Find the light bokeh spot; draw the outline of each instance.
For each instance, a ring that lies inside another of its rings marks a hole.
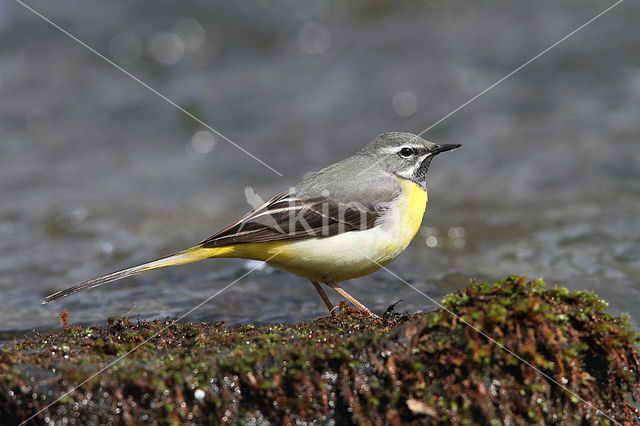
[[[325,53],[331,45],[332,37],[331,30],[322,24],[312,22],[304,25],[300,30],[298,36],[299,47],[306,53],[316,55]]]
[[[200,389],[196,389],[194,392],[194,398],[198,401],[203,401],[206,395],[204,390]]]
[[[148,50],[151,56],[158,62],[167,65],[173,65],[179,62],[183,58],[185,47],[183,40],[177,35],[171,32],[158,32],[150,39],[148,46]]]
[[[448,229],[448,236],[451,238],[462,238],[465,236],[465,232],[464,228],[460,227],[452,227]]]
[[[194,19],[182,19],[173,26],[173,32],[183,41],[185,50],[195,51],[201,48],[205,42],[206,38],[206,34],[202,25]]]
[[[418,104],[417,99],[412,92],[406,91],[402,91],[395,94],[392,99],[392,105],[393,109],[397,115],[403,117],[407,117],[412,115],[416,112]]]
[[[187,154],[192,158],[197,159],[202,158],[212,151],[216,143],[216,138],[210,131],[206,130],[199,130],[193,135],[187,148]]]

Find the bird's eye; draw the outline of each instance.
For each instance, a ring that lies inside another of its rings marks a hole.
[[[414,154],[414,150],[413,149],[408,147],[405,147],[401,149],[399,153],[401,157],[405,158],[409,158],[410,157]]]

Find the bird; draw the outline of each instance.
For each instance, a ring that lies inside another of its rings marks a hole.
[[[434,157],[443,152],[459,148],[461,144],[437,144],[426,140],[417,135],[403,132],[388,132],[378,136],[353,155],[305,178],[296,185],[276,195],[232,224],[211,235],[195,246],[160,259],[95,278],[47,296],[41,303],[45,304],[78,292],[143,272],[168,266],[185,264],[212,258],[241,258],[262,261],[273,267],[285,270],[310,281],[331,313],[335,313],[335,308],[324,291],[322,284],[326,285],[348,300],[365,315],[376,317],[371,310],[344,290],[338,283],[347,280],[367,275],[389,264],[403,252],[420,228],[427,204],[427,172]]]

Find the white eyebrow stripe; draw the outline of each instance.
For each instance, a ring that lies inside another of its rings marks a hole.
[[[389,147],[383,148],[380,152],[385,154],[398,152],[403,148],[411,148],[416,150],[425,149],[427,148],[421,145],[414,145],[406,144],[408,145],[404,145],[395,147]]]

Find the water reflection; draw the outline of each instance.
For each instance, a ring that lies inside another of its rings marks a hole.
[[[138,35],[130,31],[119,33],[112,38],[110,45],[110,53],[112,57],[117,63],[125,65],[130,65],[136,62],[142,53],[143,49],[143,45]]]
[[[93,322],[125,313],[132,307],[145,318],[173,316],[192,307],[248,270],[243,261],[212,261],[148,274],[67,299],[63,305],[40,305],[41,297],[75,282],[183,249],[230,223],[250,209],[243,191],[249,185],[261,199],[268,199],[305,175],[352,153],[377,134],[392,130],[418,131],[426,127],[577,26],[579,20],[602,7],[597,1],[501,2],[471,6],[414,3],[401,6],[392,2],[200,2],[176,5],[161,0],[151,12],[145,2],[113,2],[68,8],[41,3],[42,12],[285,174],[281,179],[23,9],[0,5],[0,95],[8,101],[0,103],[0,290],[3,302],[0,329],[24,329],[57,323],[57,312],[67,305],[71,320]],[[640,4],[624,4],[624,13],[613,12],[427,133],[430,140],[465,144],[454,156],[434,161],[429,182],[430,202],[422,229],[406,253],[389,267],[435,299],[464,285],[470,277],[500,278],[516,272],[579,289],[593,289],[611,303],[612,311],[630,311],[638,323],[637,305],[640,295],[640,228],[639,73],[636,58],[640,37],[634,26],[640,14]],[[325,313],[310,284],[290,275],[267,268],[257,271],[194,314],[194,319],[265,322],[291,321]],[[356,297],[380,310],[402,298],[401,309],[429,309],[433,304],[382,270],[344,285]]]
[[[34,133],[34,134],[43,135],[47,133],[51,130],[53,121],[51,114],[46,109],[39,107],[35,107],[28,111],[25,117],[25,124],[28,130]]]

